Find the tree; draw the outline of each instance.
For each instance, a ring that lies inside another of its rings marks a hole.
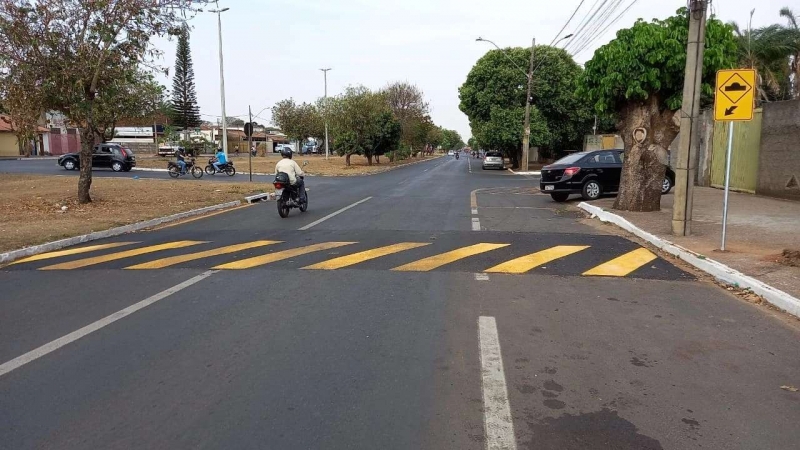
[[[165,88],[156,81],[152,73],[136,68],[124,72],[105,86],[103,90],[97,94],[92,132],[102,143],[113,139],[117,122],[121,119],[141,119],[150,118],[160,108],[162,103],[157,99],[163,99]]]
[[[634,211],[655,211],[660,209],[660,192],[667,160],[667,149],[679,131],[679,121],[675,112],[681,107],[688,32],[688,10],[682,7],[676,15],[663,20],[637,21],[632,28],[620,30],[614,40],[598,49],[591,60],[586,63],[581,92],[599,113],[616,110],[621,121],[616,125],[626,143],[620,190],[613,208]],[[702,93],[711,97],[715,74],[718,69],[734,67],[737,45],[731,28],[712,16],[707,22],[703,68]],[[640,141],[634,142],[633,132],[642,128],[646,133]]]
[[[178,127],[185,129],[198,127],[201,123],[195,88],[193,65],[189,43],[189,26],[183,25],[178,36],[175,67],[175,72],[173,80],[172,103],[172,121]]]
[[[784,7],[779,11],[780,16],[786,18],[788,22],[787,28],[792,30],[794,50],[791,56],[791,62],[790,67],[792,74],[790,86],[791,96],[794,98],[800,97],[800,16],[796,15],[790,7]]]
[[[415,145],[416,130],[415,129],[425,118],[429,112],[429,104],[425,101],[423,92],[416,86],[407,82],[395,82],[382,89],[387,102],[395,118],[400,122],[402,130],[401,135],[401,140],[402,144],[409,147]]]
[[[441,144],[443,149],[447,150],[460,149],[464,147],[464,143],[460,135],[457,131],[441,128],[442,140]]]
[[[467,146],[471,148],[469,149],[477,150],[478,144],[478,143],[475,137],[470,137],[467,142]]]
[[[459,90],[460,108],[468,117],[476,136],[482,145],[505,152],[517,167],[521,155],[527,82],[527,75],[519,70],[529,64],[530,48],[511,48],[503,50],[493,50],[486,53],[473,67]],[[567,148],[574,148],[591,129],[593,117],[587,105],[575,96],[582,71],[569,54],[558,48],[547,46],[536,46],[535,51],[531,114],[531,145],[541,147],[543,156]]]
[[[226,117],[227,126],[230,127],[239,128],[244,127],[245,123],[245,121],[244,120],[237,117]]]
[[[320,108],[316,105],[307,103],[297,104],[292,99],[289,99],[278,102],[272,109],[272,115],[273,121],[281,130],[285,134],[290,138],[299,142],[305,142],[308,138],[321,139],[324,135],[324,122]]]
[[[78,185],[78,202],[85,203],[91,202],[90,191],[92,178],[91,161],[93,145],[101,138],[97,135],[96,112],[104,91],[114,84],[116,79],[159,53],[151,47],[150,38],[174,32],[176,26],[184,21],[186,11],[191,12],[191,3],[184,0],[122,0],[112,1],[58,0],[5,0],[0,3],[0,64],[25,72],[17,75],[32,91],[41,86],[44,99],[42,106],[64,111],[71,121],[82,126],[81,170]]]
[[[388,151],[398,146],[400,137],[396,132],[399,121],[393,126],[394,117],[383,92],[374,92],[363,86],[347,87],[343,94],[333,98],[329,98],[328,110],[330,127],[333,138],[334,147],[340,156],[345,156],[346,165],[350,167],[350,159],[353,154],[360,154],[368,158],[368,163],[372,163],[371,159],[377,152],[383,150]]]

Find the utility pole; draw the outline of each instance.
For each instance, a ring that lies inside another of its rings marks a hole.
[[[328,127],[328,116],[327,93],[327,72],[331,70],[331,68],[320,69],[324,74],[324,116],[325,138],[325,150],[326,160],[329,159],[329,150]]]
[[[254,132],[252,122],[252,112],[251,107],[252,106],[248,105],[249,125],[250,131],[248,134],[248,145],[247,152],[248,150],[249,172],[249,181],[252,182],[252,136]]]
[[[678,156],[675,170],[676,180],[673,211],[672,228],[673,234],[679,236],[691,235],[691,226],[693,202],[693,187],[697,168],[695,163],[697,150],[693,145],[694,126],[695,120],[699,115],[705,34],[706,17],[708,0],[690,0],[689,11],[689,30],[682,104],[680,114],[680,135]]]
[[[217,9],[213,9],[208,11],[218,15],[218,30],[219,52],[220,74],[220,79],[222,126],[223,129],[222,144],[223,151],[227,158],[228,153],[227,136],[227,121],[225,107],[225,98],[223,52],[221,26],[221,13],[230,10],[227,8],[219,9],[217,0]]]
[[[534,66],[535,38],[533,38],[532,42],[529,69],[527,75],[528,80],[527,87],[527,92],[525,109],[524,128],[524,132],[522,150],[521,171],[529,171],[529,158],[530,136],[530,116],[531,96],[533,76]],[[536,151],[534,155],[534,160],[538,162],[538,151]]]

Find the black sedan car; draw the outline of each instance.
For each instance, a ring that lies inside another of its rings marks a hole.
[[[135,155],[130,149],[119,144],[111,143],[104,143],[95,146],[93,151],[92,160],[92,168],[104,167],[109,168],[116,172],[129,171],[136,165]],[[80,167],[79,153],[67,153],[58,158],[58,164],[68,170],[78,170]]]
[[[558,202],[566,201],[571,194],[579,194],[586,200],[593,200],[598,198],[603,194],[615,193],[619,190],[623,159],[623,150],[600,150],[570,154],[550,165],[543,167],[541,171],[540,188],[542,192],[550,194],[553,199]],[[668,193],[674,184],[675,175],[671,168],[667,167],[665,177],[662,186],[662,194]]]

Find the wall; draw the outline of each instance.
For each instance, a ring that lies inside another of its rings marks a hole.
[[[127,142],[122,144],[126,147],[131,149],[135,154],[155,154],[157,151],[157,147],[155,143],[151,142]]]
[[[759,157],[758,181],[756,189],[757,194],[796,200],[800,200],[800,100],[766,103],[763,108],[763,118],[761,140],[761,151]]]
[[[0,132],[0,157],[19,157],[20,155],[19,148],[16,137],[14,133],[8,132]]]
[[[753,120],[749,121],[736,122],[733,126],[733,142],[731,156],[730,187],[733,190],[751,193],[755,193],[758,180],[758,173],[761,133],[763,113],[761,108],[754,110]],[[726,158],[728,143],[728,133],[730,122],[715,122],[714,126],[711,163],[711,187],[723,188],[725,181]]]
[[[710,186],[711,157],[714,127],[713,115],[713,111],[709,109],[701,111],[698,119],[695,123],[693,129],[694,133],[692,146],[696,149],[694,163],[696,170],[695,184],[699,186]],[[670,159],[670,166],[674,168],[677,167],[677,159],[679,151],[680,132],[669,147]]]

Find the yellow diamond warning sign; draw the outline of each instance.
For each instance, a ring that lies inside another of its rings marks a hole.
[[[756,87],[756,71],[751,69],[734,69],[717,71],[714,109],[716,121],[747,121],[752,120]]]

